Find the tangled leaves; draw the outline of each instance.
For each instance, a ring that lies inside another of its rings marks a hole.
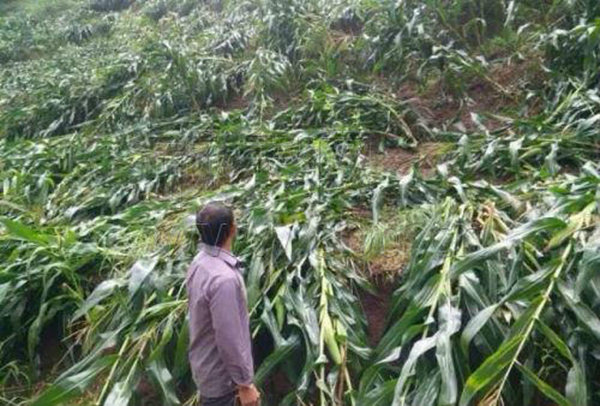
[[[184,219],[205,201],[227,200],[236,208],[241,232],[234,248],[244,260],[259,383],[269,404],[420,405],[539,404],[544,397],[561,406],[598,403],[599,293],[597,270],[600,265],[598,135],[598,8],[591,2],[513,2],[483,1],[479,11],[464,2],[340,1],[182,2],[160,1],[98,1],[70,5],[68,13],[50,13],[41,5],[10,9],[13,15],[0,23],[0,261],[0,401],[44,405],[63,404],[85,394],[105,405],[193,403],[195,395],[187,363],[185,269],[195,253],[196,237]],[[403,213],[418,212],[409,259],[397,283],[382,339],[371,346],[360,292],[375,290],[364,268],[394,234],[385,213]],[[372,169],[369,154],[400,147],[417,155],[422,141],[451,145],[425,170],[417,164],[406,173]],[[548,81],[508,88],[493,76],[492,64],[506,66],[519,59],[543,60]],[[344,239],[346,231],[368,223],[366,256],[349,250]],[[507,102],[502,111],[485,111],[475,90],[480,88]],[[372,220],[357,219],[354,209],[371,207]],[[457,109],[456,120],[443,120],[449,107]],[[39,379],[49,383],[40,391],[33,390]],[[471,122],[462,119],[472,107]]]

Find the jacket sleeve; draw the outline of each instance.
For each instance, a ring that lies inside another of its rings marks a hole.
[[[219,354],[231,378],[236,385],[246,385],[252,383],[253,375],[251,348],[247,333],[249,326],[242,321],[240,309],[244,309],[243,293],[238,281],[233,278],[227,278],[217,285],[210,299],[210,310],[216,342]]]

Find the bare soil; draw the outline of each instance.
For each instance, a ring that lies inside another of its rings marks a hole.
[[[377,345],[386,327],[387,319],[391,305],[391,298],[396,286],[396,281],[408,259],[410,247],[409,242],[399,241],[388,246],[383,254],[372,259],[364,262],[364,273],[370,281],[374,291],[360,290],[359,295],[360,302],[367,321],[367,327],[368,341],[371,346]],[[346,245],[360,257],[363,249],[363,236],[360,229],[347,230],[343,238]],[[354,215],[366,218],[371,215],[371,211],[363,207],[357,207],[352,211]]]
[[[377,345],[383,334],[386,328],[387,318],[391,305],[391,301],[394,288],[393,284],[389,281],[384,281],[376,286],[377,292],[374,294],[362,290],[359,295],[360,301],[367,320],[368,328],[367,332],[368,336],[369,344],[373,346]]]
[[[524,61],[509,61],[492,66],[486,74],[474,77],[464,88],[464,94],[453,94],[442,78],[428,85],[424,91],[420,91],[415,83],[407,82],[403,84],[395,90],[394,94],[397,99],[407,102],[429,127],[445,130],[456,129],[467,132],[478,129],[477,123],[473,119],[472,113],[480,115],[485,117],[485,125],[488,130],[492,131],[505,125],[503,115],[509,112],[525,109],[528,115],[534,115],[540,108],[538,100],[524,100],[528,88],[542,86],[546,76],[541,66],[541,59],[535,55],[531,55]]]
[[[364,273],[366,277],[373,282],[379,284],[386,280],[395,279],[401,272],[409,257],[408,256],[410,248],[409,242],[401,240],[390,242],[382,254],[376,257],[364,262]],[[354,229],[346,232],[343,238],[346,245],[360,257],[363,252],[363,244],[364,236],[360,229]]]
[[[266,404],[279,404],[285,397],[288,394],[294,390],[294,387],[287,377],[284,371],[279,369],[269,376],[264,385],[265,396],[269,402]]]
[[[376,169],[393,172],[400,174],[406,174],[414,164],[423,177],[427,177],[433,174],[438,158],[443,155],[446,144],[434,142],[426,142],[418,145],[416,149],[411,150],[400,148],[387,148],[382,152],[371,152],[366,155],[369,165]]]
[[[238,93],[228,100],[223,107],[224,111],[237,110],[243,110],[249,107],[250,103],[248,99],[241,93]]]

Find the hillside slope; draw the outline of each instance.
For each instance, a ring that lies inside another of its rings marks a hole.
[[[600,5],[590,0],[460,0],[335,0],[106,0],[10,1],[0,7],[0,404],[192,405],[196,397],[187,362],[185,272],[198,244],[188,217],[206,201],[223,199],[235,208],[241,231],[234,249],[245,262],[258,383],[268,405],[594,405],[600,403],[600,278],[600,125]]]

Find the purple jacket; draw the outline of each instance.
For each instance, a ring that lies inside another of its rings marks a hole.
[[[240,261],[229,251],[215,247],[204,245],[188,269],[186,281],[189,302],[188,307],[190,336],[189,359],[194,380],[203,397],[219,397],[232,392],[238,384],[250,384],[253,379],[253,364],[245,286],[241,272]]]

